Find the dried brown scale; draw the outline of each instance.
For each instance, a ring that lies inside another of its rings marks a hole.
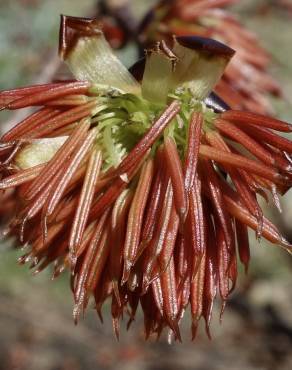
[[[67,57],[70,53],[76,44],[80,36],[87,37],[101,34],[99,27],[99,23],[97,20],[86,18],[80,18],[61,15],[60,29],[59,36],[59,55],[63,58]]]

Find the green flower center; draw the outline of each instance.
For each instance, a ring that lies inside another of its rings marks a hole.
[[[97,108],[93,111],[91,121],[93,126],[97,126],[99,130],[99,134],[97,139],[97,143],[102,149],[104,157],[104,171],[113,166],[117,167],[123,158],[141,139],[151,126],[153,122],[164,110],[165,106],[161,104],[156,104],[130,93],[123,94],[115,90],[101,90],[97,87],[94,87],[91,92],[96,96]],[[181,111],[173,120],[164,131],[164,137],[172,137],[175,141],[177,145],[178,151],[182,159],[184,158],[187,140],[188,126],[192,112],[202,112],[204,116],[204,122],[203,129],[207,131],[213,127],[212,121],[218,116],[214,111],[206,106],[205,103],[194,98],[188,89],[178,89],[167,96],[170,100],[179,100],[181,104]],[[154,154],[157,148],[163,140],[163,136],[152,146],[152,154]]]

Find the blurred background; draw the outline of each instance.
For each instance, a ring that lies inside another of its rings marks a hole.
[[[104,308],[104,325],[101,324],[93,308],[88,310],[85,318],[75,328],[72,317],[72,299],[67,275],[63,275],[57,281],[51,282],[51,272],[48,270],[33,278],[27,268],[17,266],[17,259],[21,252],[12,249],[10,239],[0,243],[0,369],[61,370],[98,369],[153,370],[196,369],[200,370],[215,369],[255,370],[266,369],[285,370],[292,369],[292,256],[263,241],[260,246],[251,233],[251,247],[252,259],[248,277],[242,272],[237,289],[226,308],[222,326],[219,322],[219,309],[215,310],[212,322],[212,341],[208,340],[202,326],[195,342],[190,342],[189,317],[185,317],[183,324],[183,344],[168,345],[165,337],[158,342],[144,342],[143,324],[139,315],[130,332],[122,328],[120,343],[116,341],[112,333],[109,308]],[[0,90],[33,83],[48,82],[60,68],[57,55],[59,15],[95,16],[99,2],[91,0],[10,0],[0,0]],[[278,117],[292,122],[292,14],[281,6],[281,1],[255,0],[243,0],[233,10],[246,26],[257,34],[262,44],[271,54],[274,61],[271,72],[284,89],[284,99],[275,99],[271,101]],[[291,191],[283,198],[284,213],[280,215],[273,210],[266,211],[291,242],[292,196]],[[134,44],[130,43],[126,48],[117,52],[127,66],[131,65],[138,56]],[[130,4],[134,15],[139,19],[154,1],[132,0]],[[1,112],[1,129],[18,120],[16,114],[8,115]],[[125,1],[115,0],[119,5]]]

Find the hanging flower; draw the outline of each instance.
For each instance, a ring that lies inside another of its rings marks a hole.
[[[216,85],[215,90],[233,109],[244,109],[262,114],[272,113],[272,108],[268,99],[268,95],[281,96],[281,89],[278,84],[269,74],[267,70],[270,62],[270,56],[259,44],[257,37],[249,31],[225,8],[239,1],[237,0],[174,0],[168,1],[162,0],[148,13],[141,25],[141,34],[140,39],[143,44],[148,46],[161,39],[171,40],[173,35],[193,35],[213,38],[225,43],[236,50],[236,55],[229,64],[220,82]]]
[[[153,333],[159,335],[166,326],[175,340],[181,340],[179,324],[186,309],[191,307],[193,339],[201,316],[205,319],[208,333],[215,296],[221,297],[222,309],[236,283],[238,258],[247,270],[249,262],[248,228],[255,230],[256,234],[291,252],[291,245],[264,215],[257,199],[257,193],[268,200],[269,192],[278,206],[278,194],[284,194],[292,184],[291,164],[292,142],[276,132],[292,132],[291,124],[252,113],[230,110],[212,91],[234,53],[232,49],[214,40],[194,37],[175,37],[173,49],[163,41],[147,52],[145,63],[137,63],[130,74],[114,55],[94,20],[68,17],[62,17],[60,36],[60,55],[66,61],[77,80],[21,88],[0,93],[1,109],[18,109],[30,106],[41,107],[2,136],[0,157],[2,162],[0,189],[13,189],[17,195],[18,210],[10,222],[8,232],[17,236],[28,252],[20,258],[20,263],[29,263],[36,274],[53,262],[55,278],[65,269],[71,270],[71,285],[75,300],[74,317],[76,321],[93,296],[98,314],[106,299],[111,297],[114,333],[119,336],[119,321],[125,314],[129,314],[129,327],[134,318],[139,302],[143,310],[146,339]]]

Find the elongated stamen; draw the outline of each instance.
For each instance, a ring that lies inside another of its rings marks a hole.
[[[233,238],[232,227],[230,219],[228,216],[224,202],[222,193],[218,178],[216,173],[210,161],[204,160],[203,165],[206,172],[206,180],[211,197],[212,202],[214,207],[214,211],[216,214],[224,231],[225,239],[229,249],[231,248],[233,243]]]
[[[245,273],[247,273],[250,259],[250,251],[249,246],[248,231],[247,226],[236,220],[235,222],[236,228],[236,233],[238,249],[239,256],[241,261],[245,268]]]
[[[27,207],[23,210],[19,216],[18,216],[21,221],[21,224],[20,239],[22,243],[24,239],[24,231],[26,223],[33,218],[39,213],[46,201],[49,195],[50,191],[53,187],[55,184],[55,182],[58,178],[58,176],[56,176],[56,180],[51,182],[46,188],[46,189],[34,198]],[[58,174],[60,177],[60,172]]]
[[[44,169],[36,180],[32,183],[27,192],[25,196],[26,199],[31,199],[39,192],[43,189],[46,183],[50,181],[50,180],[54,175],[62,166],[66,160],[73,151],[82,137],[85,132],[89,129],[89,122],[85,119],[82,124],[78,127],[76,129],[71,136],[65,143],[58,151],[52,159]]]
[[[61,82],[46,84],[42,84],[25,87],[17,88],[18,89],[4,90],[0,91],[0,95],[6,95],[11,96],[18,95],[22,96],[29,95],[42,92],[47,90],[51,88],[59,87],[75,81],[67,81],[65,82]]]
[[[203,124],[203,115],[199,113],[195,112],[192,115],[189,125],[188,134],[187,150],[185,158],[185,188],[188,194],[193,185],[196,173],[198,159],[200,142],[201,140],[201,132]]]
[[[163,167],[162,165],[164,156],[163,155],[163,151],[161,148],[157,151],[155,164],[156,170],[156,174],[149,196],[148,208],[145,214],[143,228],[141,236],[141,243],[139,247],[139,251],[138,256],[142,253],[147,244],[152,238],[154,230],[157,220],[159,213],[159,209],[160,199],[162,196]]]
[[[123,274],[122,283],[123,284],[128,280],[130,269],[132,266],[136,256],[140,238],[141,231],[144,212],[147,200],[151,185],[153,174],[153,166],[154,164],[152,159],[149,159],[144,165],[142,169],[139,181],[132,203],[129,213],[127,227],[126,237],[124,249],[124,270]]]
[[[33,93],[23,97],[17,99],[0,108],[0,110],[5,109],[13,110],[23,108],[28,106],[37,105],[43,105],[43,103],[48,101],[54,99],[70,94],[79,94],[86,93],[90,87],[90,83],[85,81],[75,82],[63,84],[51,87],[47,85],[47,88],[41,91]]]
[[[142,287],[144,293],[149,285],[151,281],[154,268],[157,259],[162,250],[165,241],[167,230],[170,220],[171,213],[173,204],[173,193],[171,183],[169,177],[165,176],[163,187],[164,191],[162,192],[165,194],[163,198],[162,196],[158,221],[152,238],[147,249],[147,257],[144,262],[144,269],[143,282]]]
[[[75,301],[76,303],[73,314],[76,322],[79,316],[87,297],[87,290],[89,275],[91,270],[94,265],[94,260],[95,256],[98,256],[98,251],[103,234],[103,228],[108,216],[108,212],[105,212],[101,218],[96,228],[85,256],[80,272],[79,271],[76,287],[74,290]],[[100,249],[103,250],[103,248]]]
[[[51,133],[60,128],[71,123],[73,123],[85,118],[91,115],[91,113],[96,105],[96,102],[90,102],[80,106],[75,107],[49,119],[38,124],[38,126],[27,132],[26,135],[30,135],[32,137],[36,138],[46,136]]]
[[[206,254],[205,252],[202,258],[201,258],[197,273],[191,283],[191,290],[190,301],[191,305],[192,323],[192,340],[194,340],[196,336],[197,331],[198,323],[202,315],[203,309],[203,300],[205,273]]]
[[[248,127],[247,125],[242,129],[247,132],[253,137],[259,140],[264,141],[276,147],[277,148],[287,152],[287,153],[292,154],[292,142],[289,140],[281,136],[277,135],[268,129],[267,129],[253,125],[249,125]]]
[[[45,217],[52,215],[59,201],[63,195],[70,181],[74,175],[76,170],[80,165],[94,141],[96,139],[97,131],[96,129],[92,129],[87,135],[82,144],[78,149],[73,155],[69,162],[69,164],[65,170],[61,179],[57,186],[51,194],[44,210]]]
[[[113,284],[113,289],[117,300],[121,305],[120,298],[119,287],[118,285],[122,270],[123,256],[125,238],[126,232],[127,220],[127,216],[131,202],[133,197],[133,193],[128,189],[122,193],[116,201],[113,209],[111,218],[110,239],[110,273]]]
[[[261,176],[271,180],[277,183],[280,182],[281,184],[281,175],[274,169],[264,165],[240,155],[235,154],[223,153],[218,150],[206,145],[200,145],[200,155],[207,158],[217,161],[217,162],[229,165],[236,166],[245,170],[250,171]]]
[[[161,316],[163,316],[164,312],[164,303],[163,298],[162,287],[160,278],[157,278],[152,284],[152,289],[155,302],[157,307],[159,311]]]
[[[181,337],[178,324],[178,307],[177,296],[175,276],[174,263],[173,258],[172,258],[167,269],[161,276],[161,281],[163,301],[165,306],[165,313],[167,321],[170,327],[173,331],[179,341],[181,341]]]
[[[64,107],[69,106],[77,106],[82,105],[89,102],[91,99],[85,95],[68,95],[57,99],[51,100],[50,100],[44,104],[48,107],[50,106],[55,107],[60,106]]]
[[[257,222],[256,218],[249,213],[243,206],[241,206],[236,195],[231,188],[221,183],[222,188],[224,188],[224,194],[223,194],[227,209],[234,217],[243,223],[247,225],[256,231],[257,226]],[[292,247],[280,234],[276,227],[272,224],[264,216],[263,221],[263,226],[262,235],[267,239],[273,243],[281,245],[289,251]]]
[[[185,220],[187,209],[187,203],[185,191],[184,186],[184,179],[182,167],[181,162],[174,140],[170,138],[165,138],[165,156],[167,168],[169,172],[171,178],[172,186],[173,190],[174,202],[177,212],[179,216],[181,225],[183,225]]]
[[[215,121],[216,127],[226,136],[230,138],[239,143],[248,150],[256,157],[261,160],[265,163],[269,165],[275,166],[275,161],[274,157],[257,142],[235,126],[225,121],[219,119]]]
[[[158,257],[158,262],[160,271],[163,272],[166,270],[173,254],[177,237],[179,224],[179,219],[174,206],[172,208],[170,217],[164,242],[161,252]]]
[[[257,217],[259,225],[257,235],[259,239],[261,235],[262,226],[262,222],[263,213],[258,203],[255,195],[252,191],[250,187],[250,182],[245,180],[245,177],[239,172],[235,169],[228,165],[224,165],[223,167],[225,171],[226,170],[235,186],[240,197],[243,203],[253,215]],[[221,150],[225,152],[231,152],[228,146],[220,135],[221,134],[212,132],[206,134],[206,138],[209,143],[216,148]]]
[[[180,103],[177,101],[173,101],[166,109],[154,123],[148,131],[143,137],[141,141],[134,147],[128,155],[121,163],[117,169],[114,173],[116,175],[121,175],[129,170],[137,160],[141,159],[161,134],[165,128],[172,120],[178,113],[180,109]]]
[[[15,187],[30,181],[34,179],[39,175],[41,171],[45,166],[47,164],[40,164],[40,165],[17,172],[14,174],[0,181],[0,189],[6,189]]]
[[[203,212],[203,207],[201,193],[201,181],[196,177],[194,181],[194,184],[189,195],[189,209],[187,218],[186,223],[186,229],[189,235],[189,241],[186,241],[187,245],[192,249],[193,253],[193,258],[191,270],[191,279],[194,279],[202,257],[206,250],[205,219]]]
[[[229,295],[229,284],[228,269],[228,265],[230,265],[230,258],[226,242],[225,241],[224,233],[222,228],[217,226],[216,229],[216,240],[218,248],[218,257],[219,267],[218,272],[219,286],[219,290],[221,298],[223,302],[223,307]]]
[[[25,133],[32,130],[40,124],[45,121],[50,119],[50,118],[60,114],[61,111],[57,109],[47,108],[43,108],[29,116],[10,129],[7,133],[2,136],[1,140],[2,142],[6,142],[17,139],[22,138]]]
[[[249,112],[245,112],[243,115],[241,111],[232,110],[224,112],[221,116],[222,118],[233,122],[238,124],[241,126],[248,126],[251,124],[261,127],[265,127],[279,131],[288,132],[292,132],[292,125],[288,123],[269,117]]]
[[[82,189],[80,196],[73,223],[70,236],[69,245],[70,252],[72,256],[75,254],[75,250],[77,249],[81,242],[83,234],[88,218],[94,194],[94,190],[97,182],[101,167],[102,161],[102,156],[101,152],[97,147],[91,154],[87,168],[85,177]]]
[[[140,161],[139,165],[135,165],[135,168],[132,168],[129,170],[127,178],[122,179],[121,177],[116,178],[111,184],[111,185],[101,196],[94,204],[90,212],[89,219],[93,219],[100,216],[108,207],[112,205],[117,198],[127,186],[128,184],[139,170],[142,163]]]

